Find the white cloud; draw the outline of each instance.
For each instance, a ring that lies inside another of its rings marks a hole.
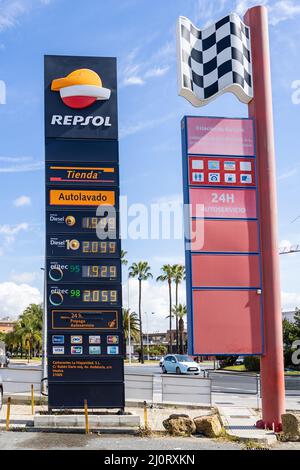
[[[22,158],[0,157],[0,162],[6,162],[10,164],[5,166],[0,166],[0,173],[16,173],[20,172],[39,171],[43,169],[44,167],[44,162],[40,161],[35,161],[30,158]]]
[[[23,273],[12,272],[10,279],[18,284],[21,283],[21,284],[26,283],[26,284],[31,283],[37,279],[38,275],[38,273],[36,272],[21,272]]]
[[[137,76],[132,76],[125,78],[123,82],[123,86],[140,85],[144,85],[145,83],[143,79],[141,77]]]
[[[42,302],[42,298],[41,294],[38,289],[31,286],[27,284],[18,284],[11,282],[0,283],[0,316],[8,316],[12,318],[17,318],[24,310],[29,304],[34,303],[38,304]]]
[[[0,31],[16,26],[18,23],[20,18],[26,14],[28,14],[31,10],[39,5],[48,5],[51,0],[0,0]]]
[[[298,174],[298,168],[296,167],[289,170],[279,175],[277,179],[280,181],[290,178]]]
[[[31,198],[28,196],[23,195],[15,199],[13,203],[15,207],[17,207],[30,206],[31,204]]]
[[[3,224],[5,225],[0,225],[0,235],[3,235],[5,240],[5,244],[10,244],[14,241],[15,237],[19,232],[23,231],[27,231],[29,227],[29,223],[21,223],[16,225]]]
[[[124,138],[131,135],[135,134],[146,129],[150,129],[167,121],[171,119],[176,116],[177,116],[177,113],[171,113],[169,114],[156,119],[139,121],[137,123],[124,126],[120,125],[120,138]]]
[[[274,26],[283,21],[291,19],[294,19],[295,16],[300,14],[300,4],[296,5],[294,1],[290,0],[282,0],[275,2],[275,5],[269,6],[270,16],[270,24]]]
[[[164,283],[152,281],[142,281],[142,301],[143,323],[143,329],[145,333],[148,327],[149,332],[163,332],[169,329],[169,319],[165,317],[169,316],[169,304],[168,287],[167,283]],[[129,284],[129,305],[132,311],[138,312],[138,280],[134,279],[130,279]],[[185,304],[185,281],[179,287],[179,302]],[[123,292],[123,303],[126,308],[128,303],[128,283],[124,283]],[[172,303],[175,304],[175,289],[173,286],[173,296]],[[173,318],[173,329],[176,323]],[[147,317],[148,315],[148,324],[147,326]],[[155,315],[151,315],[153,311]]]
[[[168,72],[170,68],[169,66],[164,66],[166,67],[156,67],[148,70],[145,74],[145,78],[159,77],[163,76]]]
[[[269,12],[269,23],[273,26],[275,26],[281,22],[291,19],[300,14],[300,5],[293,0],[282,0],[276,1],[272,3],[268,0],[262,0],[258,3],[261,5],[267,5]],[[247,9],[257,5],[257,0],[237,0],[235,10],[240,16],[243,16]]]
[[[281,292],[281,299],[282,309],[285,310],[294,310],[297,306],[299,309],[300,305],[300,294],[296,293]]]

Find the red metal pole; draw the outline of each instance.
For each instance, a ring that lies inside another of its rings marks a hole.
[[[254,89],[254,98],[249,105],[249,117],[253,117],[255,121],[257,144],[257,165],[259,185],[259,205],[261,226],[260,230],[262,257],[264,325],[265,351],[261,359],[262,414],[262,420],[257,423],[258,427],[266,427],[271,430],[274,425],[276,431],[281,431],[281,416],[285,411],[285,395],[283,349],[279,262],[277,225],[276,178],[271,81],[267,7],[258,6],[248,10],[244,18],[245,23],[250,27],[251,31],[252,60]]]

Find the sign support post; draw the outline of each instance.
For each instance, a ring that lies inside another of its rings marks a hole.
[[[256,127],[257,149],[257,163],[260,188],[259,204],[260,216],[262,221],[260,233],[262,253],[263,292],[265,342],[265,350],[261,360],[262,414],[262,421],[257,423],[257,426],[266,427],[271,430],[273,426],[278,432],[281,428],[281,416],[285,411],[285,395],[283,349],[281,308],[278,243],[277,234],[277,214],[276,191],[275,158],[273,120],[270,63],[267,7],[257,6],[248,10],[244,18],[245,22],[251,29],[252,63],[255,95],[249,106],[249,117],[254,118]]]

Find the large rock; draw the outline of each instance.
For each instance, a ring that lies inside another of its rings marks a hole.
[[[202,434],[206,436],[207,437],[212,438],[219,437],[222,433],[222,426],[220,422],[219,418],[217,414],[212,415],[196,417],[194,420],[195,425],[197,434]]]
[[[169,418],[163,421],[163,425],[170,435],[175,436],[189,436],[196,433],[196,427],[192,419],[188,417],[188,415],[181,414],[175,415],[177,414],[172,414]]]
[[[288,440],[295,441],[300,441],[300,414],[287,413],[282,415],[282,430],[286,439]]]

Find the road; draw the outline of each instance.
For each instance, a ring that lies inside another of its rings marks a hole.
[[[209,371],[209,376],[212,380],[212,391],[220,393],[243,394],[256,394],[259,385],[256,374],[252,374],[240,373],[242,374],[223,372],[214,372],[212,369],[212,364],[201,364],[201,368],[206,376]],[[128,374],[153,375],[161,375],[161,368],[157,365],[142,365],[134,362],[132,365],[125,364],[125,373]],[[300,377],[288,376],[286,379],[286,396],[300,396]],[[15,368],[27,366],[32,369],[38,368],[41,364],[18,364],[12,363],[11,367]],[[196,375],[194,380],[197,380]]]
[[[256,374],[248,374],[244,373],[242,374],[223,372],[216,372],[210,371],[210,376],[212,379],[212,391],[215,392],[238,394],[256,394],[259,386],[257,379]],[[125,374],[137,374],[154,375],[161,374],[161,368],[157,365],[143,365],[134,364],[130,365],[125,365]],[[289,396],[300,396],[300,377],[291,376],[286,378],[286,394]],[[211,370],[211,365],[201,365],[202,370],[207,374],[209,368]]]
[[[212,450],[241,450],[246,448],[243,444],[222,440],[209,439],[202,437],[186,437],[182,438],[176,437],[157,437],[141,438],[136,436],[116,435],[104,435],[92,434],[88,435],[80,434],[50,433],[14,432],[8,433],[4,432],[0,432],[0,446],[1,450],[99,450],[108,451],[106,455],[113,459],[113,451],[121,450],[124,451],[130,451],[126,455],[131,456],[134,451],[169,451],[171,455],[176,455],[176,450],[182,454],[189,451]],[[273,448],[276,450],[300,450],[300,443],[279,443]],[[130,463],[126,459],[126,466],[133,467],[148,464],[147,457],[145,462],[140,461]],[[102,464],[101,453],[97,458]],[[200,463],[195,456],[195,464]],[[139,459],[145,459],[144,455]]]

